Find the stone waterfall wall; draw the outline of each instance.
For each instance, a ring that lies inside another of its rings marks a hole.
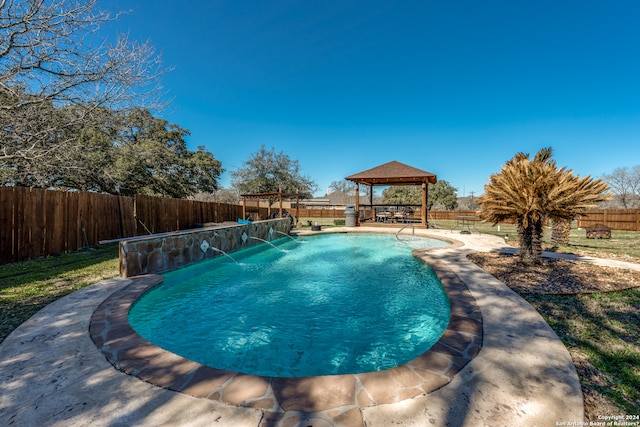
[[[162,273],[204,260],[224,255],[212,247],[228,253],[264,243],[259,240],[249,238],[254,237],[268,241],[283,237],[282,233],[288,233],[291,228],[290,217],[256,222],[248,224],[241,224],[223,225],[191,230],[137,237],[120,242],[119,252],[120,258],[120,276],[125,277]]]

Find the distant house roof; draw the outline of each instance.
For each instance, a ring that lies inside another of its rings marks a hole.
[[[357,183],[369,185],[415,185],[423,183],[430,183],[434,184],[438,181],[435,174],[412,167],[394,160],[384,164],[362,172],[346,177],[346,179]]]
[[[265,193],[243,194],[239,195],[244,199],[267,199],[280,198],[295,199],[299,198],[299,194],[293,193],[271,192],[273,193]]]
[[[298,203],[301,205],[308,205],[325,206],[329,206],[331,203],[330,199],[326,197],[313,197],[315,198],[304,199],[300,199]]]
[[[349,204],[353,204],[355,200],[355,195],[349,195],[345,193],[340,191],[336,191],[329,194],[323,197],[316,197],[309,199],[300,199],[299,202],[302,205],[330,206],[343,206]]]

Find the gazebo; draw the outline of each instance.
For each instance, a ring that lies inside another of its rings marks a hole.
[[[356,196],[355,209],[358,213],[356,216],[356,225],[360,226],[360,220],[359,209],[360,205],[359,198],[359,184],[371,186],[371,190],[369,193],[369,205],[373,207],[373,186],[391,186],[414,185],[421,185],[422,191],[422,199],[421,222],[423,226],[428,227],[427,218],[427,206],[428,184],[434,184],[438,181],[436,175],[407,165],[394,160],[368,170],[346,177],[345,179],[356,183]]]

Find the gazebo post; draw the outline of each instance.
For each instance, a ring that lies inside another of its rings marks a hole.
[[[246,199],[243,195],[242,200],[242,219],[246,219]]]
[[[427,205],[428,189],[428,185],[425,181],[423,184],[422,182],[422,202],[421,219],[422,225],[426,228],[428,228],[427,215]]]
[[[370,218],[373,222],[375,219],[375,215],[373,207],[373,186],[372,183],[369,187],[369,203],[371,211],[370,216]]]
[[[278,196],[279,194],[279,217],[282,218],[283,212],[283,201],[282,190],[280,186]]]
[[[355,194],[355,201],[356,221],[356,226],[360,226],[359,204],[359,183],[356,183]]]

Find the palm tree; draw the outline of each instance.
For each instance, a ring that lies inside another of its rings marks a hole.
[[[554,245],[568,245],[569,241],[571,226],[572,218],[567,220],[553,220],[552,226],[551,243]]]
[[[572,170],[558,167],[552,157],[552,148],[543,148],[531,160],[528,154],[518,153],[502,167],[501,172],[490,176],[489,182],[485,187],[485,193],[477,200],[481,207],[480,214],[481,218],[494,224],[506,221],[516,221],[518,230],[520,251],[519,256],[521,261],[532,264],[540,264],[542,257],[542,234],[544,221],[548,218],[555,221],[570,220],[583,210],[609,197],[605,193],[608,188],[607,184],[600,180],[594,180],[590,177],[582,178],[574,174]]]

